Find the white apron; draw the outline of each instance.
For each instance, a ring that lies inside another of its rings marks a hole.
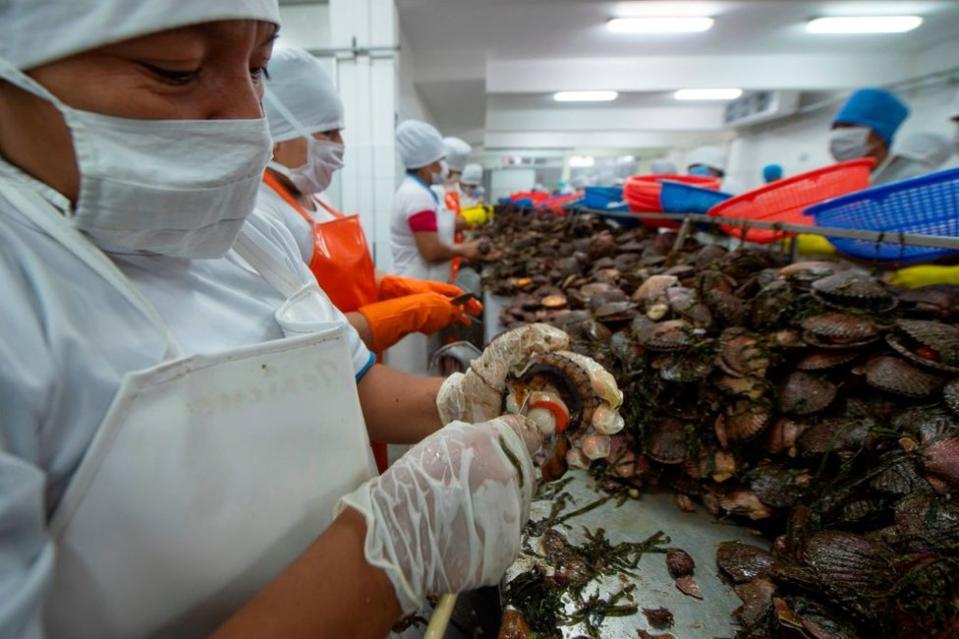
[[[399,371],[415,375],[428,375],[431,351],[440,345],[438,341],[420,333],[411,333],[389,348],[384,357],[386,364]],[[452,262],[430,263],[418,254],[409,264],[405,271],[397,274],[402,276],[442,282],[450,282]],[[453,246],[455,233],[455,214],[446,208],[441,192],[437,204],[437,233],[439,241],[449,246]]]
[[[276,314],[288,338],[209,355],[176,358],[177,347],[153,307],[112,263],[82,235],[55,218],[59,213],[38,196],[0,186],[7,198],[127,296],[168,338],[168,358],[153,368],[127,375],[49,524],[57,549],[54,578],[45,613],[46,629],[51,638],[201,637],[212,631],[307,548],[331,522],[335,501],[375,473],[358,399],[344,327],[310,322],[309,306],[323,302],[315,285],[294,289],[297,281],[266,253],[238,239],[237,251],[289,299]]]

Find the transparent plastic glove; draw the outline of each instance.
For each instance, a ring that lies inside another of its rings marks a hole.
[[[491,419],[501,414],[502,402],[506,379],[510,370],[521,366],[534,354],[568,349],[570,337],[560,329],[544,324],[531,324],[504,333],[491,342],[480,357],[475,360],[465,374],[457,373],[446,379],[437,394],[437,407],[443,424],[458,420],[470,422],[478,422]]]
[[[365,556],[369,563],[384,570],[394,587],[404,614],[420,609],[428,594],[455,593],[497,583],[520,550],[520,533],[527,520],[535,481],[531,454],[540,447],[539,437],[522,417],[510,416],[479,424],[452,423],[416,445],[382,475],[371,480],[338,502],[336,513],[351,507],[363,515],[366,522]]]

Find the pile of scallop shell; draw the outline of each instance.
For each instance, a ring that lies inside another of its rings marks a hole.
[[[624,395],[625,430],[612,438],[608,454],[591,468],[608,489],[635,491],[652,485],[675,492],[678,507],[687,511],[701,504],[715,515],[750,524],[772,541],[772,550],[749,549],[745,570],[720,552],[720,565],[745,601],[737,616],[747,637],[897,637],[908,633],[934,637],[959,636],[959,509],[953,497],[959,488],[959,294],[956,287],[936,286],[911,290],[893,288],[864,268],[837,261],[790,262],[778,249],[728,249],[690,239],[675,247],[676,234],[618,227],[589,216],[522,215],[505,212],[485,233],[511,239],[502,259],[483,275],[493,291],[513,296],[501,319],[509,326],[539,320],[562,327],[574,337],[574,349],[595,359],[614,374]]]

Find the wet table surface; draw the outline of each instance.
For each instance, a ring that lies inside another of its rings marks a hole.
[[[609,617],[604,621],[600,635],[605,639],[625,638],[636,639],[638,629],[644,629],[655,635],[668,631],[653,629],[647,622],[641,608],[665,607],[673,613],[675,624],[667,630],[678,639],[733,637],[735,630],[731,614],[741,603],[731,587],[719,577],[715,557],[718,543],[735,540],[764,547],[769,545],[747,529],[718,520],[697,504],[697,512],[687,513],[678,509],[671,493],[656,492],[642,495],[637,499],[629,499],[621,505],[614,499],[584,514],[566,521],[570,528],[562,528],[570,542],[581,545],[585,540],[583,527],[593,531],[602,527],[611,543],[642,542],[660,530],[669,537],[668,547],[684,549],[695,561],[695,578],[704,594],[701,601],[678,591],[665,566],[665,553],[645,553],[634,572],[639,579],[628,577],[624,583],[619,576],[602,577],[588,585],[584,591],[586,596],[599,590],[605,595],[620,591],[625,583],[635,583],[634,602],[639,608],[638,614],[627,617]],[[592,481],[583,471],[573,471],[573,480],[564,489],[576,500],[566,508],[567,512],[583,507],[602,496],[592,486]],[[530,569],[535,558],[524,554],[508,571],[507,580]],[[551,501],[539,501],[533,503],[532,520],[541,520],[549,514]],[[563,637],[579,637],[585,634],[584,626],[562,627]],[[575,605],[566,596],[567,611],[575,611]],[[541,547],[533,540],[530,544],[535,551]]]

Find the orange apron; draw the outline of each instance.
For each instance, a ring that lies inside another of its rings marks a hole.
[[[315,202],[336,219],[325,222],[316,222],[297,200],[268,172],[264,172],[263,181],[300,214],[313,230],[314,249],[309,267],[320,286],[337,308],[344,313],[357,311],[362,306],[379,301],[375,269],[361,224],[357,215],[346,216],[318,198],[314,198]],[[373,441],[372,446],[377,466],[382,473],[388,465],[386,444]],[[376,354],[379,362],[381,354]]]
[[[447,189],[445,192],[444,200],[445,208],[453,212],[456,218],[462,217],[461,210],[460,192]],[[457,275],[462,263],[462,257],[455,257],[451,262],[451,273],[449,283],[455,283]],[[455,243],[462,243],[465,237],[462,231],[457,231],[454,235],[454,239]]]

